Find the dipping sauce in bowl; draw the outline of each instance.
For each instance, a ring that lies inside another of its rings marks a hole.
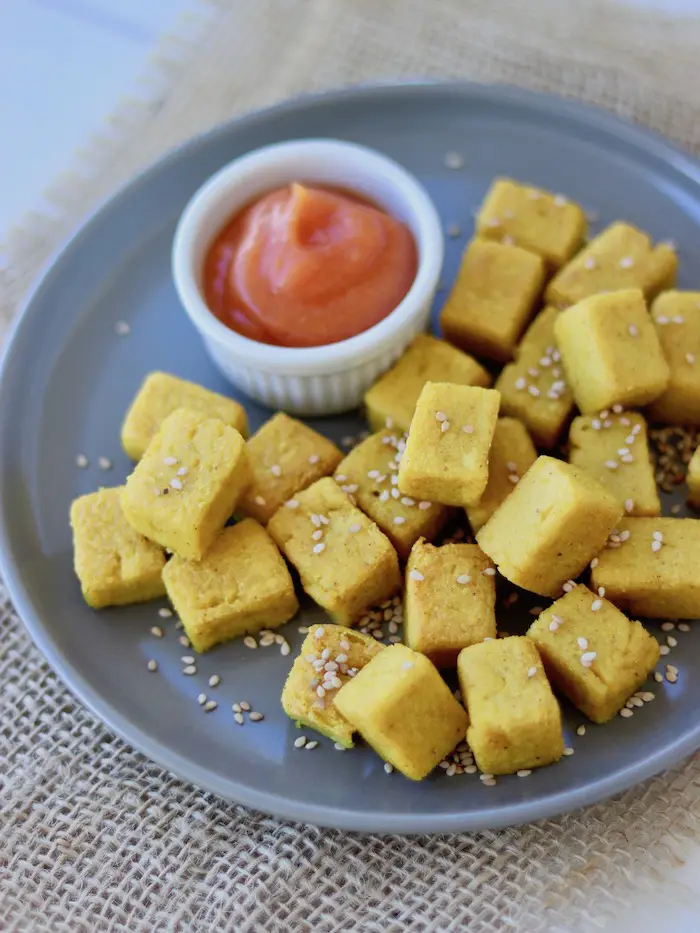
[[[409,292],[416,276],[418,259],[415,241],[407,225],[353,192],[322,186],[307,186],[295,182],[264,194],[234,215],[215,237],[205,257],[202,283],[207,307],[229,328],[257,342],[286,347],[314,347],[335,343],[360,334],[387,317]]]

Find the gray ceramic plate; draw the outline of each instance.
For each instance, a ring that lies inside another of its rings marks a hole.
[[[417,85],[342,92],[291,103],[226,125],[182,147],[140,176],[101,208],[55,259],[31,297],[15,329],[2,369],[0,421],[0,542],[3,570],[16,606],[41,650],[72,691],[99,717],[137,749],[185,779],[235,801],[292,819],[352,829],[411,832],[477,829],[542,818],[600,799],[665,768],[700,745],[700,629],[679,637],[680,682],[653,686],[658,698],[634,715],[576,736],[579,715],[566,708],[567,742],[577,753],[524,779],[508,778],[489,788],[470,775],[447,778],[441,771],[420,785],[384,772],[380,761],[366,747],[340,754],[325,739],[313,752],[294,750],[295,727],[282,713],[278,697],[291,660],[274,648],[248,650],[238,641],[201,658],[197,678],[180,674],[183,651],[171,622],[162,640],[148,632],[159,621],[156,604],[95,613],[83,603],[72,571],[68,508],[74,496],[123,480],[131,466],[119,446],[119,421],[146,371],[161,368],[227,392],[177,301],[169,273],[169,251],[175,223],[188,198],[208,176],[237,155],[265,144],[296,137],[335,136],[372,146],[401,161],[425,183],[447,224],[460,224],[462,237],[448,240],[444,281],[451,281],[477,205],[495,174],[505,174],[566,193],[600,215],[597,226],[624,217],[659,237],[681,244],[681,287],[699,286],[692,269],[700,250],[700,167],[668,144],[607,115],[571,103],[504,88]],[[363,426],[355,415],[314,423],[333,439],[357,432]],[[264,723],[236,726],[230,704],[244,698],[266,714]],[[448,149],[464,153],[465,169],[451,172],[443,163]],[[302,640],[296,628],[314,616],[311,610],[285,628],[294,650]],[[195,698],[203,689],[221,703],[215,713],[205,714]],[[505,620],[508,631],[523,630],[531,618],[523,607],[518,618]],[[270,414],[247,402],[253,427]],[[130,337],[114,335],[119,319],[131,324]],[[87,471],[74,466],[78,451],[91,458]],[[100,454],[114,461],[106,474],[96,464]],[[220,687],[206,687],[211,673],[221,674]],[[148,658],[158,660],[159,673],[147,673]]]

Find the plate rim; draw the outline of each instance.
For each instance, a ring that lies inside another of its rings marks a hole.
[[[33,599],[22,578],[19,561],[13,550],[6,504],[0,500],[0,568],[12,605],[37,647],[69,692],[100,722],[146,758],[193,786],[227,800],[280,818],[330,828],[360,832],[413,834],[487,830],[552,818],[585,805],[591,805],[642,782],[673,766],[700,747],[700,722],[648,758],[628,765],[609,776],[535,800],[527,800],[468,812],[456,811],[447,814],[373,813],[305,803],[223,777],[174,750],[143,729],[93,689],[69,658],[63,655],[33,604]],[[397,84],[392,82],[369,84],[303,95],[236,117],[190,138],[158,157],[96,204],[43,265],[8,330],[0,358],[0,397],[12,376],[11,367],[17,345],[32,324],[34,304],[65,254],[91,233],[92,224],[129,190],[147,182],[167,164],[185,158],[230,131],[333,101],[364,100],[383,94],[397,96],[453,94],[460,97],[515,104],[602,130],[672,166],[693,181],[700,191],[700,161],[653,131],[591,105],[511,85],[416,80]],[[0,406],[0,441],[4,435],[9,413]],[[6,455],[0,446],[0,469]]]

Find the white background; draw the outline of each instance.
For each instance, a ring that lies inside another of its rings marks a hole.
[[[73,153],[100,125],[122,96],[132,92],[159,35],[171,28],[180,13],[193,7],[195,0],[0,0],[0,217],[0,237],[25,211],[41,205],[41,192],[62,169],[70,167]],[[638,897],[634,906],[614,928],[614,933],[653,933],[664,928],[679,933],[700,933],[700,843],[684,863],[669,871],[661,895]],[[627,0],[640,8],[663,9],[681,16],[700,13],[700,0]]]

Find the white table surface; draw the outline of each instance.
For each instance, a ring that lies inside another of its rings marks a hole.
[[[42,191],[62,169],[70,168],[74,151],[94,132],[123,95],[131,92],[160,33],[168,30],[181,12],[192,6],[192,0],[0,0],[0,87],[0,126],[4,127],[0,143],[0,243],[4,233],[25,211],[42,206]],[[660,894],[636,896],[634,905],[614,927],[614,933],[653,933],[667,929],[679,933],[700,932],[700,841],[683,862],[668,871]],[[628,0],[641,8],[663,9],[678,15],[700,13],[700,0]]]

